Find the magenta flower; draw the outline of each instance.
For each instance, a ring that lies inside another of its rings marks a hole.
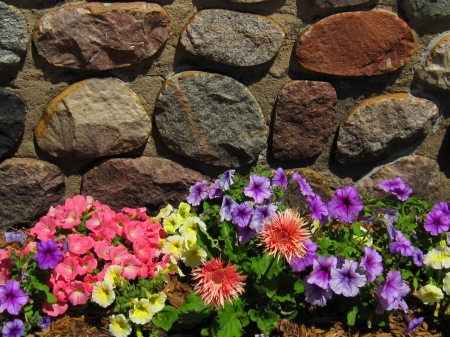
[[[272,185],[275,186],[280,186],[284,189],[287,189],[288,184],[288,180],[286,175],[281,167],[274,172],[274,174],[272,180]]]
[[[294,172],[293,177],[299,184],[301,191],[301,193],[305,196],[312,196],[316,194],[312,191],[311,187],[307,181],[298,174],[298,172]]]
[[[253,213],[253,209],[251,205],[251,202],[248,201],[241,204],[239,204],[235,207],[234,208],[232,212],[232,223],[241,227],[245,227],[250,224],[249,223],[251,217]]]
[[[5,232],[3,236],[4,240],[9,243],[16,242],[23,244],[26,239],[26,237],[24,233],[19,231],[20,232]]]
[[[304,282],[304,288],[305,300],[309,303],[313,305],[321,306],[322,307],[326,305],[328,299],[331,299],[333,293],[332,293],[331,289],[324,289],[320,287],[315,284],[311,284],[307,282]]]
[[[8,280],[4,285],[0,286],[0,314],[5,310],[12,315],[18,315],[23,306],[28,302],[29,297],[26,291],[20,288],[20,283],[15,280]]]
[[[223,192],[217,185],[218,180],[216,180],[215,183],[211,184],[209,188],[208,196],[211,200],[212,199],[219,197],[223,195]]]
[[[302,257],[294,256],[291,261],[290,264],[293,270],[299,272],[304,271],[307,267],[312,265],[314,260],[315,259],[318,246],[313,242],[314,241],[308,240],[304,242],[304,245],[307,251],[306,254]]]
[[[329,289],[329,281],[331,277],[330,273],[332,268],[336,265],[337,261],[336,257],[332,256],[329,257],[319,256],[314,259],[313,264],[313,270],[311,274],[307,276],[306,280],[308,284],[314,284],[319,287],[325,290]]]
[[[424,256],[423,252],[419,249],[415,249],[412,255],[414,264],[419,267],[422,267],[423,265]]]
[[[359,288],[363,287],[366,284],[367,280],[366,276],[359,266],[356,261],[348,260],[344,260],[343,263],[338,261],[335,266],[331,268],[331,278],[329,282],[330,288],[337,294],[341,294],[346,297],[355,297],[359,292]]]
[[[207,183],[205,180],[201,182],[197,182],[193,187],[192,185],[189,189],[189,193],[190,192],[187,198],[187,202],[193,206],[197,206],[200,205],[201,201],[207,198],[208,194],[206,184]]]
[[[404,257],[408,257],[413,255],[414,249],[414,248],[408,238],[405,237],[401,231],[396,231],[395,241],[389,244],[390,252],[394,254],[399,254]]]
[[[264,220],[270,220],[271,216],[276,213],[277,209],[279,208],[275,205],[271,203],[271,204],[260,206],[256,206],[256,207],[251,218],[250,225],[249,223],[250,228],[255,229],[257,233],[261,231]]]
[[[408,320],[408,328],[407,328],[403,331],[406,333],[412,333],[419,328],[422,324],[424,320],[424,317],[420,317],[410,320]]]
[[[433,207],[432,211],[440,211],[450,216],[450,207],[449,203],[445,202],[442,202],[437,204]]]
[[[261,176],[257,174],[251,174],[249,184],[244,189],[244,194],[249,197],[253,198],[255,203],[258,204],[262,203],[266,199],[270,199],[272,192],[270,186],[270,181],[268,178]]]
[[[216,180],[217,187],[224,192],[227,191],[234,182],[233,179],[235,170],[229,170],[225,171],[220,179]]]
[[[427,219],[424,224],[424,229],[429,232],[430,232],[431,235],[436,236],[443,232],[448,231],[450,227],[450,216],[447,214],[439,210],[433,210],[426,215],[426,219]]]
[[[37,244],[37,252],[35,256],[35,260],[36,260],[40,269],[54,269],[59,263],[62,259],[62,252],[57,249],[57,243],[52,239],[47,241],[42,241]]]
[[[221,222],[226,221],[230,221],[232,218],[232,212],[234,208],[238,205],[232,198],[225,196],[224,197],[222,203],[221,208],[219,212]]]
[[[343,222],[351,223],[355,221],[357,215],[363,208],[363,202],[359,197],[357,189],[353,187],[349,186],[345,186],[342,188],[336,190],[334,195],[332,199],[328,204],[328,208],[331,216],[338,219]]]
[[[368,281],[371,282],[375,280],[377,276],[381,275],[383,271],[382,256],[374,249],[368,246],[364,247],[365,254],[362,258],[360,265],[362,267],[366,270],[367,273]]]
[[[237,226],[237,231],[238,241],[242,243],[245,243],[256,237],[256,230],[253,229],[248,226],[244,227]]]
[[[311,218],[315,220],[319,220],[321,223],[323,225],[329,222],[329,212],[327,206],[323,203],[322,199],[319,195],[316,195],[312,196],[308,196],[306,199],[310,207],[311,214]]]
[[[25,330],[25,326],[22,320],[18,319],[14,319],[13,321],[10,321],[3,325],[2,332],[2,336],[5,337],[19,337],[24,336]]]
[[[403,308],[407,308],[406,302],[402,298],[407,295],[409,291],[409,287],[402,279],[400,271],[390,270],[387,275],[385,280],[378,286],[377,291],[377,295],[381,309],[381,314],[385,310],[393,310],[398,309],[399,306]],[[376,313],[380,313],[378,309]]]
[[[398,177],[395,178],[391,180],[388,180],[384,181],[379,184],[379,188],[383,190],[396,196],[397,196],[398,199],[402,201],[406,201],[411,193],[412,193],[412,189]]]

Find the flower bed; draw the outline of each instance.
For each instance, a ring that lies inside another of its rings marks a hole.
[[[355,188],[347,186],[337,190],[329,203],[325,203],[298,173],[292,174],[309,206],[309,213],[301,214],[289,207],[287,200],[287,177],[281,168],[273,172],[256,169],[246,178],[228,170],[212,184],[202,181],[191,187],[187,201],[174,208],[170,205],[151,218],[144,208],[113,210],[90,197],[76,196],[51,209],[29,232],[29,238],[22,232],[7,232],[3,238],[10,244],[0,251],[0,308],[3,337],[19,337],[41,328],[48,332],[52,324],[58,323],[69,308],[79,313],[102,310],[108,313],[108,331],[115,336],[158,336],[164,332],[192,331],[194,335],[226,337],[272,333],[305,328],[306,317],[320,317],[329,311],[349,329],[388,329],[395,322],[403,321],[402,333],[433,329],[444,332],[448,325],[450,283],[450,251],[448,240],[450,213],[448,202],[434,204],[411,197],[412,190],[399,178],[383,182],[379,187],[386,191],[386,199],[379,201],[359,195]],[[183,290],[175,295],[175,286]]]

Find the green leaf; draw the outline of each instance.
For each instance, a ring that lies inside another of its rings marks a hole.
[[[211,306],[206,306],[199,296],[191,292],[188,298],[182,305],[179,309],[178,319],[178,323],[184,325],[188,325],[193,323],[196,324],[200,323],[204,318],[208,317],[212,314],[213,310]]]
[[[250,319],[255,322],[258,320],[259,316],[259,315],[258,311],[254,309],[250,309],[248,312]]]
[[[221,235],[222,239],[225,243],[224,252],[231,260],[236,260],[237,256],[235,250],[237,246],[236,241],[236,234],[231,226],[228,222],[223,222],[222,224],[221,231]]]
[[[361,226],[357,223],[353,223],[352,226],[353,231],[354,233],[357,237],[364,236],[365,234],[365,232],[361,230]]]
[[[242,325],[239,319],[239,313],[235,312],[234,306],[226,303],[224,308],[218,309],[218,316],[212,326],[211,331],[213,337],[238,337],[242,336],[243,332]]]
[[[57,299],[52,293],[48,292],[46,294],[46,298],[47,302],[51,303],[50,304],[58,302],[57,301]]]
[[[295,294],[302,294],[304,291],[304,285],[302,280],[300,279],[298,279],[294,285],[294,288]]]
[[[153,316],[152,323],[156,326],[166,331],[169,331],[175,321],[176,322],[178,319],[178,313],[177,309],[171,306],[166,305],[162,310],[155,315]]]
[[[276,326],[279,319],[279,317],[275,312],[271,311],[266,311],[261,315],[257,321],[257,325],[260,330],[264,333],[269,334]]]
[[[353,306],[352,310],[347,313],[347,324],[350,326],[354,326],[355,324],[356,319],[358,312],[358,308],[357,306]]]
[[[220,256],[221,249],[220,251],[220,249],[216,244],[213,239],[207,232],[202,232],[204,231],[200,230],[197,235],[197,244],[206,251],[209,257],[214,257],[216,258]],[[200,229],[202,228],[199,225]]]

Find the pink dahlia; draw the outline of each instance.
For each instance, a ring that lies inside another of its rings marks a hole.
[[[264,221],[262,230],[257,234],[261,241],[260,245],[265,246],[265,251],[269,251],[269,255],[278,255],[278,260],[280,256],[284,256],[289,264],[294,257],[295,256],[301,258],[306,254],[307,250],[304,243],[310,238],[311,234],[307,226],[306,219],[302,218],[299,214],[294,212],[290,208],[284,211],[275,213],[270,219]]]
[[[230,302],[244,292],[244,282],[245,276],[243,276],[237,271],[235,266],[232,266],[229,262],[224,268],[224,263],[219,256],[219,258],[204,262],[202,266],[192,270],[193,280],[198,281],[194,289],[200,296],[205,303],[214,305],[215,307],[224,306],[225,301]]]

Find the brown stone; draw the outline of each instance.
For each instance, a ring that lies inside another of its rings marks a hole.
[[[439,187],[440,183],[439,172],[439,166],[436,160],[427,157],[416,155],[407,157],[403,157],[392,163],[381,167],[376,172],[372,173],[367,177],[358,182],[356,186],[362,194],[367,194],[377,199],[382,199],[386,197],[387,193],[380,189],[378,186],[382,181],[389,180],[399,177],[412,188],[414,195],[421,199],[429,200],[439,202]]]
[[[302,66],[310,70],[333,75],[348,76],[372,76],[391,72],[406,64],[412,54],[414,47],[414,40],[411,30],[406,23],[392,13],[383,11],[362,11],[358,12],[349,12],[331,15],[307,28],[299,37],[296,44],[296,55],[299,62]]]
[[[38,21],[33,32],[33,40],[40,55],[56,66],[80,69],[104,70],[132,65],[137,63],[153,55],[164,44],[170,29],[170,19],[168,14],[161,5],[143,2],[133,2],[129,3],[89,3],[61,8],[46,14]]]
[[[65,178],[63,172],[55,165],[44,161],[28,158],[12,158],[4,161],[0,166],[0,229],[5,230],[12,226],[24,225],[30,227],[42,216],[48,212],[50,206],[54,206],[63,200],[65,189]]]
[[[273,132],[273,140],[272,149],[274,157],[281,160],[295,160],[308,158],[319,154],[323,149],[332,131],[335,114],[335,107],[337,100],[336,92],[330,83],[311,81],[291,81],[283,87],[277,101],[276,108],[276,113]]]
[[[345,7],[359,5],[365,3],[371,2],[374,0],[310,0],[310,2],[313,6],[321,8],[332,8]]]
[[[126,207],[147,207],[148,211],[156,212],[169,203],[176,207],[180,202],[185,201],[189,193],[189,188],[197,182],[206,179],[203,175],[193,170],[185,168],[178,164],[167,159],[147,157],[142,157],[135,159],[121,159],[121,158],[106,160],[86,173],[83,177],[82,191],[83,195],[89,195],[116,210]]]

